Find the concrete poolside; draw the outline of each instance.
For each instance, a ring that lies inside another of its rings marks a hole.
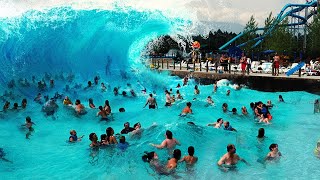
[[[222,73],[217,73],[214,71],[208,71],[207,73],[205,69],[201,71],[185,70],[181,70],[178,68],[174,69],[170,66],[169,69],[164,68],[164,69],[159,68],[158,71],[169,71],[171,75],[175,75],[182,78],[187,75],[191,75],[198,81],[202,84],[211,84],[218,80],[223,79],[227,79],[233,81],[234,83],[247,85],[249,88],[262,91],[276,92],[279,91],[305,91],[317,94],[320,94],[320,76],[308,76],[302,75],[300,78],[298,75],[294,74],[288,77],[284,74],[280,74],[279,76],[272,76],[271,74],[259,73],[251,73],[248,75],[243,76],[240,72]]]

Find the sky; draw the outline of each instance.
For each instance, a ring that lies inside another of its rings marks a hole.
[[[252,14],[260,26],[261,24],[262,26],[265,19],[272,10],[274,15],[277,15],[284,6],[289,3],[305,3],[307,0],[0,0],[0,17],[11,16],[15,16],[29,9],[41,9],[64,5],[71,5],[77,8],[94,8],[111,9],[115,4],[118,6],[127,6],[132,7],[138,10],[160,10],[164,12],[169,16],[181,16],[202,21],[208,21],[234,23],[240,24],[244,26],[249,20]]]

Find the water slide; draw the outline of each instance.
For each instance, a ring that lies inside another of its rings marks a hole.
[[[250,48],[253,48],[260,44],[264,39],[266,37],[271,34],[272,31],[286,18],[292,16],[290,17],[297,18],[299,22],[287,24],[287,26],[291,26],[302,25],[306,23],[310,17],[311,17],[317,13],[317,11],[312,11],[306,16],[300,16],[299,13],[303,11],[303,15],[305,9],[311,7],[317,7],[317,0],[312,0],[314,1],[307,2],[304,4],[288,4],[284,6],[278,15],[273,22],[269,27],[258,28],[253,32],[261,30],[266,30],[266,32],[262,35],[256,38],[250,40],[241,44],[237,45],[239,48],[246,45],[247,43],[251,42],[255,42],[255,44]],[[235,37],[229,41],[219,48],[219,50],[222,50],[229,46],[232,43],[241,37],[248,32],[245,32],[245,31],[240,33]],[[254,31],[249,31],[252,32]]]
[[[287,76],[289,76],[293,74],[293,73],[297,71],[305,65],[305,62],[299,62],[301,63],[297,63],[299,64],[297,65],[292,68],[287,72],[286,73]]]

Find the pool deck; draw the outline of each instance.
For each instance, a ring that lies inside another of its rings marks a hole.
[[[249,73],[251,74],[242,76],[240,72],[224,73],[216,73],[213,71],[205,72],[207,71],[201,71],[179,70],[170,68],[168,69],[163,69],[159,68],[158,71],[168,71],[172,75],[178,76],[182,78],[188,75],[192,75],[196,80],[202,84],[212,84],[216,81],[222,79],[226,79],[230,80],[235,83],[239,84],[243,84],[249,87],[249,88],[261,91],[273,92],[286,91],[305,91],[316,94],[320,94],[320,76],[303,76],[299,77],[298,75],[294,74],[288,77],[284,74],[280,74],[279,76],[272,76],[271,74],[259,73]]]

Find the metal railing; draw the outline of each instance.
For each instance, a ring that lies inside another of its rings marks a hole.
[[[155,69],[172,70],[183,70],[200,71],[206,72],[213,71],[216,73],[224,73],[228,72],[230,75],[233,71],[234,73],[240,70],[238,69],[232,69],[232,65],[237,65],[239,64],[231,63],[220,63],[219,60],[209,61],[205,61],[200,63],[192,62],[194,63],[189,63],[185,61],[181,61],[177,62],[172,59],[168,58],[151,58],[150,65],[150,67]]]

